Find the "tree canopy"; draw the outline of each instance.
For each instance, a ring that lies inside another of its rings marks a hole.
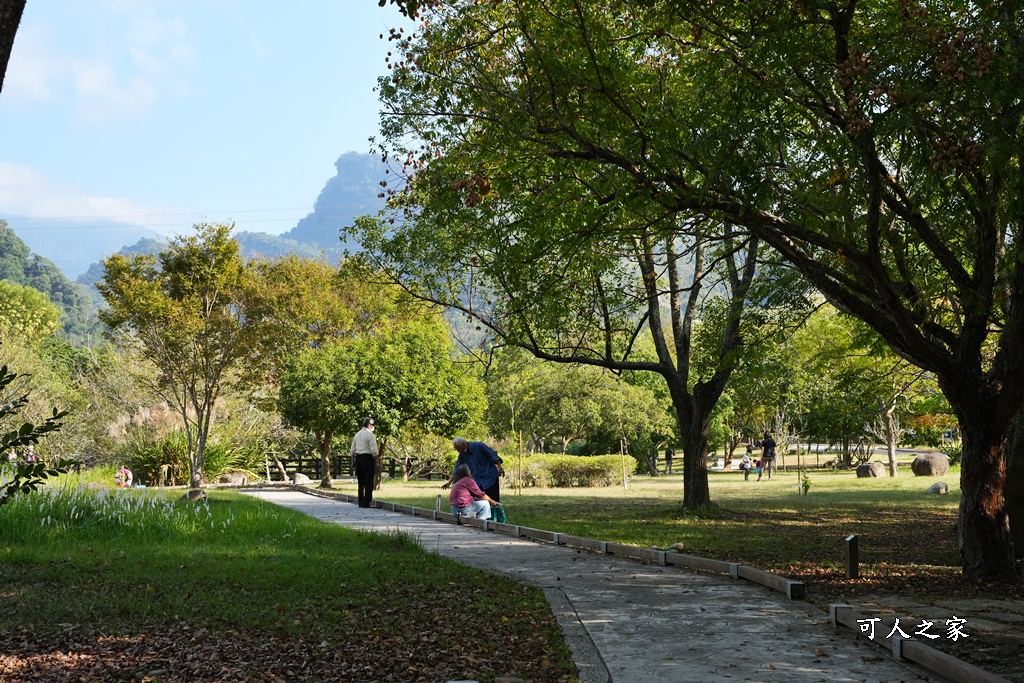
[[[106,272],[99,289],[110,307],[99,314],[119,343],[137,350],[158,369],[158,389],[179,414],[187,436],[191,486],[202,486],[205,449],[216,401],[232,369],[249,349],[241,304],[245,269],[228,225],[199,224],[195,234],[177,238],[157,257],[142,255],[129,258],[116,254],[103,261]]]
[[[551,179],[549,188],[520,186],[548,207],[552,194],[582,217],[593,206],[656,206],[685,217],[685,231],[713,219],[721,236],[733,227],[776,250],[838,308],[868,323],[900,356],[933,373],[958,416],[964,438],[960,519],[964,573],[972,578],[1016,578],[1005,493],[1006,444],[1023,400],[1024,270],[1018,267],[1024,218],[1022,148],[1024,101],[1024,12],[1018,0],[996,4],[959,0],[889,2],[641,1],[610,4],[557,0],[481,3],[459,0],[419,7],[420,32],[391,34],[397,50],[390,76],[382,80],[386,136],[418,142],[402,146],[397,158],[413,181],[436,163],[462,163],[463,179],[450,184],[449,201],[481,206],[494,198],[498,178],[522,164]],[[460,220],[419,250],[457,243],[466,224]],[[470,146],[478,153],[451,158],[448,150]],[[562,192],[565,177],[586,203]],[[510,238],[504,250],[514,254],[519,240]],[[517,189],[503,186],[498,199]]]
[[[60,310],[52,304],[45,294],[31,287],[23,286],[4,280],[0,280],[0,331],[7,337],[17,337],[30,341],[40,341],[51,334],[57,329]]]
[[[381,329],[375,334],[362,334],[301,352],[281,378],[279,406],[284,419],[294,426],[313,432],[320,448],[324,485],[330,487],[330,455],[335,434],[354,434],[364,416],[374,417],[382,452],[389,438],[403,434],[434,433],[450,436],[481,414],[485,404],[479,384],[453,357],[454,350],[447,326],[437,312],[420,309],[419,316],[404,318],[399,324]]]

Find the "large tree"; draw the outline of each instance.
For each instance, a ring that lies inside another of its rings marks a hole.
[[[337,269],[326,261],[289,255],[277,259],[251,261],[244,297],[247,321],[255,328],[252,363],[245,370],[245,377],[254,388],[275,387],[280,376],[294,357],[305,350],[327,346],[335,342],[388,326],[403,313],[393,296],[382,296],[380,289],[370,285],[371,276],[355,261],[345,261]]]
[[[1006,504],[1007,441],[1024,400],[1024,304],[1024,269],[1019,268],[1024,210],[1024,125],[1024,9],[1020,0],[992,3],[963,0],[902,1],[640,0],[611,4],[564,0],[525,0],[488,3],[452,0],[420,8],[424,26],[416,35],[396,34],[392,73],[381,88],[395,118],[418,121],[405,131],[423,140],[424,149],[407,157],[414,171],[447,153],[443,143],[457,138],[491,146],[493,164],[467,166],[468,180],[497,172],[508,162],[557,160],[586,181],[595,202],[640,197],[688,216],[709,216],[737,226],[775,249],[837,307],[873,327],[900,356],[933,373],[958,417],[964,438],[959,525],[964,574],[973,579],[1016,579]],[[473,179],[475,197],[490,188]]]
[[[26,0],[0,0],[0,89],[1,91],[16,34],[26,2]]]
[[[420,308],[419,316],[407,316],[370,334],[360,334],[306,350],[295,358],[281,378],[279,405],[282,416],[290,425],[313,432],[321,455],[322,488],[331,487],[331,455],[335,435],[352,435],[364,417],[374,417],[381,452],[378,456],[378,478],[381,458],[389,439],[394,436],[436,433],[450,436],[483,410],[483,396],[477,383],[453,357],[454,350],[447,325],[436,312]]]
[[[158,390],[180,416],[187,438],[191,486],[202,486],[206,444],[218,397],[239,361],[250,349],[241,301],[245,279],[245,266],[238,253],[238,245],[231,237],[229,225],[195,225],[196,234],[175,238],[159,256],[143,255],[129,258],[116,254],[104,260],[105,274],[98,288],[110,307],[99,315],[116,341],[137,351],[158,369]]]

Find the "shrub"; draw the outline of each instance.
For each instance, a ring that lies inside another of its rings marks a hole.
[[[947,456],[950,467],[959,465],[962,457],[962,443],[958,440],[954,440],[949,442],[940,449]]]
[[[173,430],[166,436],[155,440],[147,435],[136,433],[126,446],[125,456],[128,468],[132,470],[136,482],[155,485],[161,467],[167,466],[169,471],[164,485],[187,484],[189,477],[187,438],[181,430]],[[243,472],[253,480],[263,479],[260,473],[263,457],[252,449],[242,448],[221,441],[209,441],[206,446],[203,470],[204,480],[215,482],[221,475],[231,472]]]
[[[538,454],[523,457],[522,472],[522,487],[544,488],[549,486],[560,487],[581,487],[610,486],[621,482],[622,474],[622,461],[620,455],[586,456],[578,456],[554,454]],[[505,462],[505,471],[507,479],[506,487],[517,487],[519,483],[519,468],[517,460],[509,459]],[[625,456],[626,476],[632,476],[636,471],[638,463],[636,459],[630,456]]]

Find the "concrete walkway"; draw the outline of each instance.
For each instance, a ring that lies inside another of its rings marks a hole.
[[[426,548],[464,564],[495,571],[544,589],[579,667],[581,683],[698,683],[747,681],[798,683],[819,681],[889,683],[940,678],[891,659],[881,648],[857,643],[849,633],[837,632],[821,610],[741,580],[672,567],[664,567],[572,548],[514,538],[505,535],[374,508],[364,509],[348,503],[287,490],[244,490],[248,494],[349,528],[380,532],[397,530],[414,536]]]

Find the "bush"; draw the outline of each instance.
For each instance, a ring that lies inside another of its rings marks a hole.
[[[962,457],[962,444],[959,440],[955,440],[948,443],[940,449],[948,457],[950,467],[959,465]]]
[[[554,454],[538,454],[523,457],[522,470],[522,487],[546,488],[550,486],[557,487],[589,487],[614,485],[622,481],[622,460],[620,455],[586,456],[578,456]],[[519,467],[518,460],[509,458],[505,463],[506,482],[505,487],[519,487]],[[626,477],[632,476],[636,471],[638,463],[636,459],[630,456],[625,457]]]
[[[166,465],[169,469],[164,485],[188,484],[189,468],[187,438],[181,430],[173,430],[167,436],[154,440],[146,435],[137,433],[126,446],[125,456],[128,468],[132,471],[136,482],[156,485],[161,467]],[[203,468],[203,476],[206,481],[215,482],[221,475],[231,472],[244,472],[252,480],[262,479],[263,456],[250,449],[237,447],[224,442],[210,441],[206,447]]]

